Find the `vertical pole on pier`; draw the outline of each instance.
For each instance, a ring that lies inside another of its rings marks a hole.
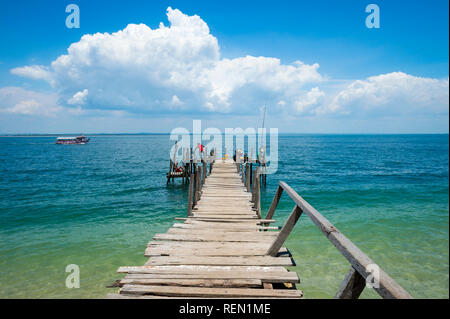
[[[194,167],[194,172],[191,176],[193,180],[194,190],[193,201],[193,205],[194,207],[197,203],[198,199],[198,171],[194,163],[193,169]]]
[[[252,174],[252,201],[254,204],[255,209],[256,207],[256,170],[251,170]]]
[[[197,190],[197,202],[200,199],[201,195],[201,187],[202,189],[201,180],[201,168],[197,166],[196,170],[197,184],[198,185]]]
[[[170,159],[169,173],[168,171],[167,176],[167,184],[169,184],[171,176],[172,168],[172,160]]]
[[[268,166],[264,165],[264,187],[266,187],[267,179],[267,167]]]
[[[191,175],[193,172],[194,174],[193,167],[193,159],[192,148],[191,146],[189,153],[190,170]]]
[[[245,183],[247,191],[248,192],[250,192],[250,176],[249,165],[250,164],[246,163],[245,170]]]
[[[261,219],[261,201],[260,184],[261,180],[260,179],[260,167],[257,167],[256,172],[256,180],[255,185],[256,191],[256,195],[255,202],[256,200],[255,206],[256,204],[256,210],[258,218]]]
[[[188,200],[188,210],[187,215],[188,217],[192,216],[193,201],[193,197],[194,179],[194,174],[191,174],[190,177],[189,187]]]
[[[202,169],[203,171],[202,178],[203,176],[202,184],[204,184],[206,179],[207,171],[207,162],[203,161],[203,165]]]

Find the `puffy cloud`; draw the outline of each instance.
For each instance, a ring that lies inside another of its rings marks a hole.
[[[183,105],[183,102],[175,95],[173,95],[171,102],[172,105],[174,106],[178,106]]]
[[[279,59],[273,58],[248,56],[234,59],[221,58],[217,39],[211,34],[208,26],[198,15],[190,16],[169,7],[166,12],[170,27],[161,23],[158,29],[153,29],[143,24],[130,24],[122,30],[114,33],[99,33],[83,36],[80,41],[70,45],[66,54],[60,56],[48,66],[29,66],[13,69],[14,74],[47,81],[58,90],[61,98],[65,103],[78,105],[82,103],[84,108],[95,108],[115,110],[125,110],[129,112],[169,112],[180,108],[200,111],[237,112],[253,109],[268,100],[292,102],[307,91],[302,87],[308,83],[322,81],[318,64],[308,65],[298,61],[288,65],[282,64]]]
[[[423,114],[448,114],[449,102],[449,79],[436,79],[412,76],[401,72],[394,72],[370,77],[365,80],[360,80],[354,81],[344,89],[337,93],[333,100],[325,106],[318,108],[318,113],[331,113],[361,115],[369,116],[380,115]]]
[[[68,100],[68,103],[74,105],[81,105],[86,103],[86,99],[88,94],[88,89],[84,89],[83,91],[80,91],[74,94],[73,97]]]
[[[0,113],[9,113],[27,115],[54,116],[64,108],[58,105],[58,98],[56,94],[45,94],[27,90],[19,87],[5,87],[0,89]]]
[[[301,113],[305,112],[312,107],[318,105],[320,99],[325,96],[325,93],[318,88],[319,87],[314,87],[303,97],[296,101],[295,106],[296,106],[296,110]]]
[[[30,78],[33,79],[40,79],[44,80],[48,82],[52,85],[54,85],[54,82],[52,74],[47,67],[39,65],[35,65],[31,66],[27,66],[15,68],[11,70],[12,74]]]

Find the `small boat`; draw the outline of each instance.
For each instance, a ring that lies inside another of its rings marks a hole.
[[[57,137],[56,144],[84,144],[88,143],[90,139],[85,136],[78,136],[76,137]]]

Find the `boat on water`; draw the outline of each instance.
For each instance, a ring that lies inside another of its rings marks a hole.
[[[84,144],[88,143],[90,139],[85,136],[78,136],[76,137],[57,137],[56,144]]]

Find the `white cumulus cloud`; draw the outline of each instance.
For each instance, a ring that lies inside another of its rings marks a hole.
[[[58,103],[58,98],[56,94],[45,94],[28,90],[18,87],[4,87],[0,89],[0,113],[8,113],[26,115],[54,116],[63,109]]]
[[[88,89],[84,89],[83,91],[80,91],[74,94],[73,97],[68,100],[68,103],[72,105],[81,105],[86,103],[86,99],[88,94]]]
[[[301,113],[305,112],[312,108],[313,106],[317,106],[321,98],[325,96],[325,93],[318,88],[319,87],[314,87],[304,96],[297,100],[295,104],[296,108],[297,111]]]
[[[282,99],[291,102],[307,91],[302,88],[305,84],[322,81],[322,76],[318,73],[319,64],[308,65],[299,61],[286,65],[276,58],[248,56],[232,59],[221,58],[217,39],[211,34],[208,25],[197,15],[189,16],[176,9],[168,7],[167,12],[169,27],[162,24],[155,30],[143,24],[130,24],[124,29],[114,33],[99,33],[83,36],[80,41],[70,45],[66,54],[60,56],[48,66],[29,66],[13,69],[11,73],[32,78],[45,80],[52,84],[58,91],[62,100],[69,104],[84,104],[83,108],[95,108],[117,110],[124,110],[128,112],[157,112],[174,110],[183,103],[183,109],[188,109],[201,111],[240,112],[253,109],[268,100],[278,101]],[[89,99],[85,97],[89,91]]]
[[[15,68],[11,70],[12,74],[30,78],[33,79],[40,79],[44,80],[48,82],[52,85],[54,85],[54,82],[52,73],[49,69],[49,68],[44,66],[38,65],[34,65],[30,66],[27,66]]]
[[[360,80],[354,81],[344,89],[337,93],[333,100],[328,104],[320,108],[319,112],[324,113],[359,114],[372,115],[389,115],[414,114],[448,114],[449,102],[449,79],[438,79],[419,77],[414,76],[400,72],[394,72],[370,77],[365,80]]]

